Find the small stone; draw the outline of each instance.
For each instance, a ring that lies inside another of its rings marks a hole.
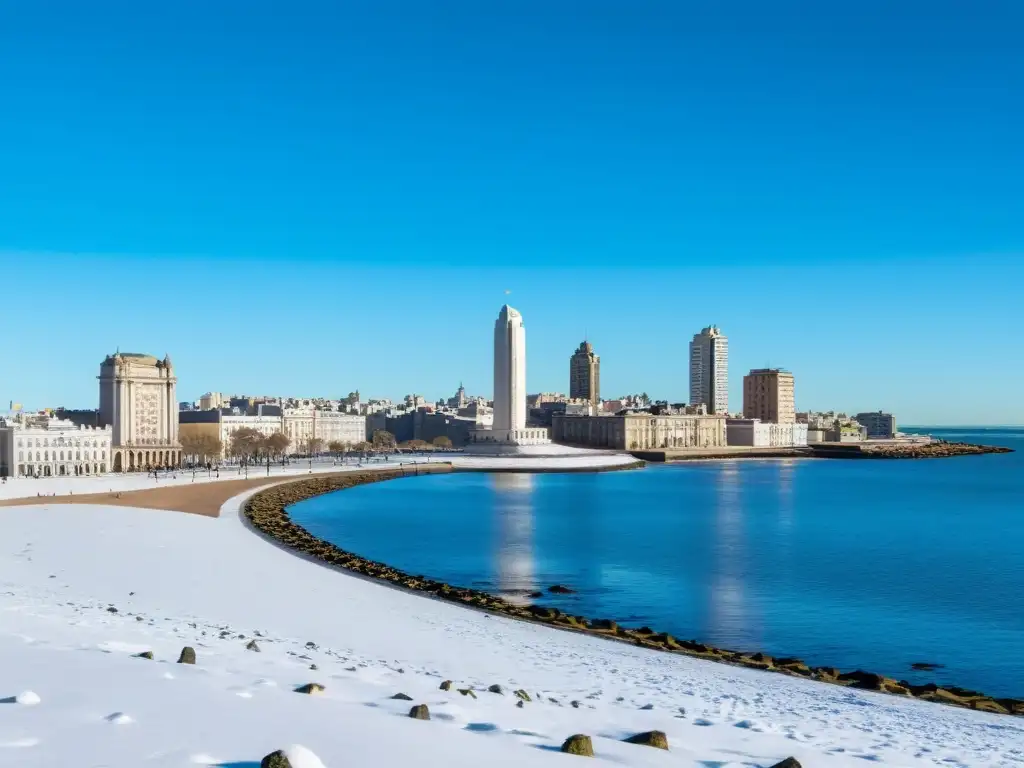
[[[106,609],[108,613],[114,614],[118,613],[118,609],[114,606],[110,606]]]
[[[524,708],[525,703],[523,700],[519,700],[518,702],[517,700],[516,707],[519,708]]]
[[[594,755],[591,737],[583,734],[575,734],[566,739],[561,748],[561,752],[581,756],[593,757]]]
[[[526,702],[530,702],[531,699],[528,693],[523,689],[518,690],[514,691],[514,695],[520,699]]]
[[[580,706],[580,702],[576,700],[572,700],[570,703],[573,708],[577,708],[577,710]]]
[[[186,646],[182,649],[177,663],[182,664],[196,664],[196,655],[195,650],[191,647]]]
[[[136,655],[137,658],[141,658],[151,660],[154,658],[153,651],[145,651]]]
[[[649,703],[644,705],[643,706],[639,708],[644,711],[650,711],[654,709],[654,705]]]
[[[255,652],[262,652],[255,640],[251,640],[245,647],[247,650]]]
[[[639,733],[624,739],[626,743],[644,745],[661,749],[668,750],[668,742],[666,734],[657,730]]]
[[[413,698],[401,692],[394,695],[389,698],[396,700],[409,701]]]
[[[323,693],[326,688],[322,685],[317,683],[308,683],[295,689],[295,692],[304,694],[315,695]]]
[[[140,616],[136,616],[136,621],[139,622],[140,622],[144,621],[144,617]]]
[[[445,691],[451,691],[452,681],[450,680],[444,680],[440,685],[440,690]]]
[[[488,687],[488,691],[495,694],[503,695],[503,691],[502,687],[498,684],[494,684]]]
[[[314,663],[309,666],[309,669],[312,671],[316,671],[319,669],[317,665]]]
[[[265,756],[261,761],[260,768],[292,768],[292,765],[283,751],[278,750]]]
[[[774,765],[770,768],[802,768],[800,763],[793,757],[789,757]]]
[[[430,720],[430,714],[427,705],[420,704],[422,705],[416,705],[411,708],[409,712],[409,717],[414,719],[425,720]]]
[[[475,699],[477,698],[475,693],[472,689],[468,688],[466,689],[458,689],[458,692],[464,696],[470,696]]]

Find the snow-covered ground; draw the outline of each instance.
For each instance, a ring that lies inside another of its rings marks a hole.
[[[409,456],[395,455],[388,461],[371,461],[361,465],[351,461],[345,463],[320,460],[311,464],[299,460],[287,466],[272,465],[269,477],[285,479],[319,473],[371,469],[395,469],[399,464],[450,463],[456,467],[484,470],[522,470],[537,471],[603,469],[636,463],[629,454],[579,451],[558,457],[502,456],[475,456],[458,453]],[[74,494],[87,494],[162,488],[175,485],[268,477],[266,466],[249,468],[248,474],[236,467],[223,468],[219,473],[185,470],[160,475],[158,479],[143,473],[113,474],[80,477],[14,478],[0,485],[0,500],[29,497]]]
[[[792,754],[805,766],[861,767],[867,761],[894,766],[1019,766],[1024,760],[1024,721],[663,654],[483,614],[333,571],[281,550],[245,528],[237,515],[241,496],[228,502],[218,519],[115,507],[55,505],[0,508],[0,766],[134,768],[207,765],[255,768],[266,753],[295,744],[305,745],[329,768],[364,766],[474,766],[575,765],[581,758],[557,753],[564,738],[577,732],[592,736],[597,763],[696,768],[766,767]],[[655,728],[668,734],[670,752],[621,742],[622,737]],[[407,718],[410,705],[424,703],[430,707],[430,722]],[[196,648],[196,666],[174,663],[185,644]],[[326,687],[319,697],[295,693],[294,688],[313,681]],[[534,699],[520,708],[511,692],[521,687]],[[456,683],[449,693],[438,689],[446,678]],[[486,691],[494,683],[504,687],[504,695]],[[454,690],[473,686],[475,699]],[[151,649],[154,661],[132,657]],[[260,652],[245,649],[255,636]],[[402,692],[412,701],[391,699]]]

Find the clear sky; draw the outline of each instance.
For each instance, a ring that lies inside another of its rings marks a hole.
[[[569,355],[586,334],[602,356],[603,395],[643,391],[675,401],[687,399],[687,344],[693,333],[714,322],[731,338],[731,406],[740,407],[742,376],[750,367],[782,366],[795,372],[798,409],[893,410],[901,423],[1024,423],[1024,47],[1021,3],[863,0],[856,2],[372,2],[73,2],[0,0],[0,264],[2,268],[0,402],[96,407],[98,363],[114,349],[171,355],[179,372],[179,400],[210,390],[293,395],[450,396],[461,379],[470,392],[490,395],[492,322],[506,299],[525,314],[530,391],[566,391]]]

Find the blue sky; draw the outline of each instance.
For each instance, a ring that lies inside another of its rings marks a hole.
[[[566,390],[568,356],[586,333],[601,353],[604,395],[643,390],[675,401],[687,398],[687,341],[703,325],[718,323],[731,339],[731,404],[738,408],[744,371],[769,364],[794,371],[800,409],[892,409],[903,423],[1024,423],[1021,289],[1024,279],[1024,51],[1018,42],[1024,11],[1014,2],[701,3],[519,2],[266,3],[0,2],[0,248],[5,326],[0,402],[94,407],[99,361],[115,348],[173,355],[182,400],[213,390],[306,395],[449,395],[462,379],[470,391],[491,394],[491,324],[506,298],[526,316],[529,390]]]

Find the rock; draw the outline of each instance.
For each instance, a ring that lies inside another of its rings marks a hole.
[[[636,634],[647,636],[653,635],[654,633],[652,629],[646,626],[643,626],[636,630],[635,629]]]
[[[885,680],[881,675],[873,673],[857,670],[852,672],[840,674],[837,680],[851,682],[852,687],[868,690],[882,690]]]
[[[494,684],[488,687],[488,691],[495,694],[503,695],[503,691],[502,687],[498,684]]]
[[[177,663],[182,664],[196,664],[196,655],[195,650],[191,647],[186,646],[182,649]]]
[[[524,708],[524,702],[523,700],[519,700],[516,704],[517,708]]]
[[[450,680],[444,680],[440,685],[440,690],[445,691],[451,691],[452,681]]]
[[[649,731],[636,734],[623,740],[628,743],[650,746],[661,749],[668,750],[668,742],[666,734],[660,731]]]
[[[606,631],[614,631],[619,627],[615,621],[608,619],[595,619],[590,621],[590,628],[595,630]]]
[[[580,706],[580,702],[576,700],[572,700],[570,703],[573,708],[577,708],[577,710]]]
[[[593,757],[594,755],[591,737],[583,734],[575,734],[566,739],[561,748],[561,752],[581,756]]]
[[[514,695],[520,699],[526,702],[531,702],[531,699],[528,693],[522,689],[514,691]]]
[[[139,622],[140,622],[144,621],[144,617],[140,616],[136,616],[136,621]]]
[[[557,618],[561,612],[554,608],[536,605],[531,605],[528,609],[529,613],[539,619],[544,619],[551,620]]]
[[[477,698],[475,693],[472,689],[468,688],[466,689],[458,689],[459,693],[464,696],[469,696],[475,699]]]
[[[548,592],[555,594],[571,594],[575,593],[575,590],[565,586],[559,584],[555,584],[548,588]]]
[[[793,757],[789,757],[774,765],[770,768],[802,768],[801,764]]]
[[[543,597],[544,593],[539,591],[529,592],[528,598],[533,599],[538,599]]]
[[[933,671],[937,669],[944,668],[944,665],[936,663],[926,662],[915,662],[911,664],[911,669],[919,671]]]
[[[654,705],[650,703],[640,706],[640,710],[645,711],[650,711],[654,709]]]
[[[265,756],[261,761],[260,768],[294,768],[283,751],[277,750]]]
[[[313,695],[317,695],[322,693],[326,690],[323,685],[316,683],[308,683],[295,689],[295,693],[299,693]]]
[[[1010,710],[1005,707],[997,701],[987,698],[983,698],[971,702],[971,708],[977,710],[999,714],[1010,714]]]
[[[312,671],[316,671],[318,670],[318,666],[314,663],[309,666],[309,669]]]
[[[389,698],[396,700],[411,701],[412,697],[400,692]]]
[[[109,606],[106,610],[107,610],[107,612],[112,614],[116,614],[118,613],[118,609],[117,608],[113,606]]]
[[[262,652],[255,640],[252,640],[245,646],[247,650],[255,652]]]
[[[430,720],[429,710],[427,705],[416,705],[411,708],[409,712],[409,717],[414,719],[425,720]]]
[[[137,658],[141,658],[151,660],[155,657],[154,656],[152,651],[145,651],[135,655]]]

